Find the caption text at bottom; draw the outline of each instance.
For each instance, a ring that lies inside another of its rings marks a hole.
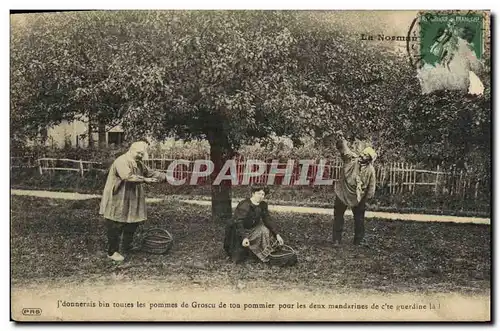
[[[263,303],[255,303],[199,302],[195,301],[189,302],[174,302],[170,303],[158,302],[110,302],[102,301],[78,302],[62,300],[58,300],[56,308],[133,308],[154,310],[161,309],[240,309],[244,310],[259,309],[275,309],[279,310],[308,309],[325,309],[370,310],[393,310],[397,311],[412,310],[427,310],[440,309],[440,303],[415,303],[397,304],[381,302],[368,304],[351,303],[343,302],[326,304],[310,303],[271,303],[267,302]]]

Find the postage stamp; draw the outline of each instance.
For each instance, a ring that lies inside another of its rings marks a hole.
[[[411,25],[408,34],[408,50],[410,54],[412,65],[420,68],[426,65],[449,65],[459,51],[462,41],[467,47],[477,60],[481,60],[485,51],[485,39],[489,31],[488,27],[489,19],[485,12],[469,11],[427,11],[420,12]]]
[[[476,57],[480,59],[483,53],[483,15],[479,14],[436,14],[426,13],[420,17],[420,48],[423,62],[427,64],[436,65],[434,64],[448,65],[459,50],[459,39],[464,40],[469,48]]]
[[[413,21],[408,32],[407,47],[411,65],[417,70],[417,75],[420,81],[423,93],[428,93],[438,90],[463,90],[472,95],[478,95],[484,93],[484,84],[476,74],[484,68],[485,54],[489,54],[489,17],[488,12],[480,11],[420,11]]]

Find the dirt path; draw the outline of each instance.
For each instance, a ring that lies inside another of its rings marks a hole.
[[[375,212],[367,211],[365,218],[376,218],[392,220],[403,220],[423,222],[444,222],[461,223],[484,224],[490,225],[491,222],[489,218],[451,216],[441,215],[417,214],[405,214],[382,212]],[[11,189],[11,195],[19,195],[32,196],[46,198],[64,199],[71,200],[82,200],[96,198],[100,198],[100,195],[85,194],[66,192],[27,190]],[[326,214],[333,215],[333,210],[326,208],[304,207],[287,206],[271,205],[269,210],[277,212],[305,213],[308,214]],[[182,199],[179,201],[186,203],[209,206],[212,202],[208,201]],[[148,198],[146,202],[155,203],[165,200],[161,198]],[[352,215],[352,211],[348,210],[345,215]],[[237,199],[233,204],[233,209],[237,204]]]

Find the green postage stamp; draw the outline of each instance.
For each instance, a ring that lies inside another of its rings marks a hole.
[[[411,63],[417,70],[417,75],[421,83],[422,93],[430,93],[437,90],[468,90],[469,94],[478,95],[483,93],[484,85],[476,74],[484,65],[485,61],[489,61],[490,34],[489,27],[489,11],[420,11],[412,23],[408,32],[407,45]]]
[[[484,22],[483,15],[475,13],[459,14],[452,13],[440,14],[425,13],[420,18],[420,47],[422,59],[424,63],[433,65],[437,64],[448,65],[451,61],[458,50],[459,46],[459,39],[464,40],[469,48],[476,57],[476,58],[481,59],[483,52],[483,26]]]
[[[448,67],[453,60],[457,53],[466,51],[468,57],[473,56],[475,60],[481,61],[485,52],[485,38],[489,38],[489,17],[487,12],[481,11],[421,11],[412,25],[408,34],[409,49],[413,64],[419,68],[426,66],[441,66]]]

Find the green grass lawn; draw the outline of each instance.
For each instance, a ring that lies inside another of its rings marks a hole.
[[[392,221],[367,219],[366,231],[371,243],[371,248],[352,247],[351,243],[353,234],[352,217],[346,217],[346,232],[342,250],[334,250],[331,245],[331,216],[279,213],[274,215],[286,242],[299,252],[299,265],[289,268],[272,267],[252,261],[236,266],[226,259],[222,247],[224,229],[210,220],[209,207],[188,205],[173,200],[148,206],[149,226],[165,227],[175,236],[174,248],[166,255],[152,255],[141,253],[131,255],[124,263],[116,264],[107,259],[105,253],[106,237],[102,220],[98,214],[99,200],[73,201],[11,196],[11,274],[13,283],[33,283],[55,280],[84,280],[112,277],[123,279],[175,279],[190,284],[194,283],[204,286],[235,284],[240,281],[254,282],[265,279],[282,288],[297,287],[315,290],[323,288],[344,290],[367,289],[389,292],[419,291],[438,292],[487,293],[490,288],[490,245],[491,227],[486,225]]]

